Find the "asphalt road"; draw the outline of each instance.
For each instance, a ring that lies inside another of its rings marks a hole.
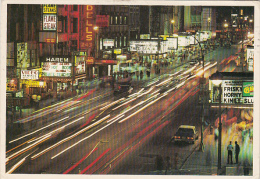
[[[70,100],[60,104],[53,108],[48,108],[41,112],[27,119],[31,121],[25,123],[23,131],[19,134],[12,136],[11,143],[7,145],[7,171],[14,173],[62,173],[66,174],[81,173],[81,174],[90,173],[138,174],[141,172],[149,171],[154,169],[154,156],[163,152],[164,155],[173,156],[177,152],[180,159],[184,159],[187,154],[192,150],[194,145],[174,145],[168,142],[180,124],[194,125],[199,129],[199,123],[200,107],[198,107],[198,77],[194,75],[199,71],[200,66],[196,66],[191,76],[188,71],[191,67],[182,68],[180,72],[161,76],[156,82],[155,80],[143,85],[144,88],[136,89],[131,96],[114,97],[110,91],[101,94],[99,93],[90,92],[78,98]],[[205,56],[205,68],[211,65],[211,71],[205,73],[205,78],[216,71],[217,64],[213,65],[215,60],[221,60],[226,58],[235,53],[239,47],[235,46],[230,49],[219,48]],[[234,63],[230,62],[221,64],[219,68],[229,71],[234,69]],[[170,82],[177,78],[179,82]]]

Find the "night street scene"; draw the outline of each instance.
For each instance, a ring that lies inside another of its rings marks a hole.
[[[5,41],[6,77],[6,96],[2,95],[6,101],[4,129],[4,158],[5,176],[21,174],[38,174],[46,176],[53,173],[59,176],[100,175],[127,175],[218,176],[254,176],[254,172],[258,172],[254,158],[259,159],[259,155],[255,155],[253,140],[254,136],[253,123],[255,114],[254,107],[254,55],[256,47],[254,43],[254,33],[256,25],[256,10],[259,6],[250,1],[240,7],[238,3],[233,6],[199,5],[177,5],[169,1],[165,4],[131,4],[127,0],[126,4],[76,4],[6,4],[6,33]]]

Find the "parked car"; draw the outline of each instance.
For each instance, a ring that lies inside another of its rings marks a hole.
[[[198,131],[197,131],[195,126],[186,125],[183,125],[179,126],[179,127],[177,131],[173,137],[174,142],[184,142],[193,143],[193,145],[198,138]]]

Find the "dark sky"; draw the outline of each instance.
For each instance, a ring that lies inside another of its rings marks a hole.
[[[217,23],[219,23],[223,22],[223,19],[227,19],[225,20],[229,21],[231,17],[231,13],[238,14],[240,8],[243,9],[244,15],[244,16],[248,15],[249,16],[254,15],[254,7],[252,7],[246,6],[248,7],[242,6],[218,6],[217,9]]]

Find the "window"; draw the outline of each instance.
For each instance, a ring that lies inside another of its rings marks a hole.
[[[77,18],[73,18],[73,33],[77,33],[78,31],[78,19]]]
[[[126,46],[126,36],[124,36],[124,46]]]
[[[115,47],[117,47],[117,40],[118,40],[116,36],[115,38]]]
[[[116,15],[115,18],[115,24],[119,23],[116,21],[118,21],[118,17]]]
[[[103,44],[103,40],[104,39],[100,38],[100,50],[102,50]]]
[[[122,24],[122,16],[120,16],[119,19],[119,23]]]
[[[122,37],[120,35],[119,46],[120,48],[122,45]]]
[[[110,16],[110,23],[112,26],[113,22],[113,16]]]
[[[124,17],[124,23],[126,26],[127,22],[127,17]]]
[[[78,11],[78,5],[73,5],[73,11]]]

